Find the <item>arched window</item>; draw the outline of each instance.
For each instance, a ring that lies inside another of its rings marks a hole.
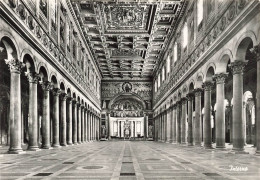
[[[163,67],[162,70],[162,83],[165,79],[165,67]]]
[[[177,47],[178,47],[176,42],[175,41],[174,48],[174,53],[173,51],[174,55],[173,53],[174,62],[176,62],[178,57],[176,56],[178,56],[177,53],[178,53],[177,49],[178,51]]]
[[[160,79],[161,73],[160,75],[159,73],[158,80],[158,89],[160,86],[160,82],[161,84]]]
[[[197,24],[200,28],[201,26],[201,25],[203,18],[203,0],[197,0]]]
[[[170,55],[168,55],[167,58],[166,62],[167,66],[167,73],[171,72],[170,71],[170,66],[171,68],[170,63]]]
[[[182,31],[183,37],[183,48],[186,48],[188,43],[188,31],[187,22],[185,22],[183,29],[183,33]]]

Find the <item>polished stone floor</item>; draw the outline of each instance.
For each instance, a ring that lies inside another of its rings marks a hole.
[[[102,142],[94,142],[48,150],[43,150],[36,152],[26,152],[26,154],[14,155],[2,153],[7,150],[6,147],[0,147],[0,179],[74,179],[130,179],[181,179],[185,180],[192,179],[243,179],[247,180],[254,179],[260,179],[260,157],[253,155],[253,148],[247,147],[248,154],[235,154],[228,150],[206,150],[202,148],[156,142],[132,141],[104,141]]]

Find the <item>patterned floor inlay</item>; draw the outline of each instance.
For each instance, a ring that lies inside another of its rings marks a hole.
[[[202,148],[191,147],[175,144],[139,141],[103,141],[101,142],[94,142],[48,150],[43,150],[35,152],[27,151],[26,154],[15,155],[5,154],[0,158],[0,179],[78,179],[97,179],[104,180],[117,179],[121,180],[148,179],[167,179],[172,180],[176,179],[183,180],[205,180],[209,179],[220,180],[236,179],[247,180],[258,180],[260,176],[260,157],[250,154],[240,155],[242,154],[230,154],[229,151],[205,150]],[[0,148],[1,153],[9,148],[4,146]]]
[[[74,162],[64,162],[61,164],[74,164]]]
[[[104,167],[102,166],[87,166],[83,167],[83,169],[102,169]]]
[[[48,176],[54,173],[39,173],[34,175],[35,176]]]
[[[120,176],[135,176],[135,173],[120,173]]]
[[[205,174],[207,176],[221,176],[219,174],[215,173],[202,173]]]

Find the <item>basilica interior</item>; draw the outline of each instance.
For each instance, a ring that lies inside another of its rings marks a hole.
[[[46,176],[51,179],[99,179],[259,179],[260,175],[260,90],[260,0],[0,0],[0,179],[28,179]],[[28,160],[31,157],[39,160]],[[64,166],[58,165],[61,161]]]

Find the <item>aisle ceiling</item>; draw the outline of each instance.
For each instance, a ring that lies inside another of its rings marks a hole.
[[[163,0],[159,1],[155,0],[134,0],[122,1],[118,0],[96,1],[88,1],[72,0],[73,7],[85,37],[95,57],[104,79],[127,78],[137,78],[139,79],[151,77],[155,68],[162,57],[174,32],[178,22],[182,15],[185,3],[184,0]]]

